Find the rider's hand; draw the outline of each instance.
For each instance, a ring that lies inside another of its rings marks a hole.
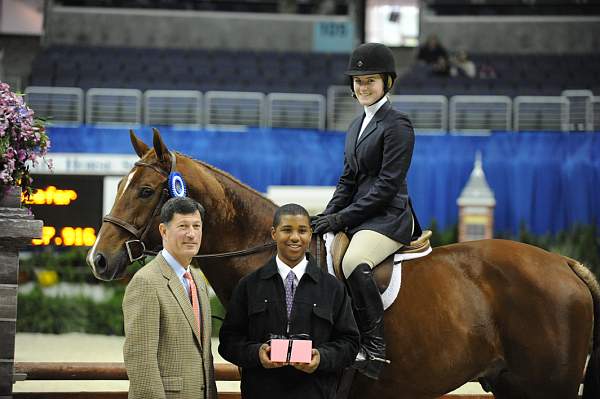
[[[318,234],[323,234],[329,232],[337,233],[339,231],[343,230],[345,226],[342,220],[340,215],[337,213],[333,213],[335,214],[324,215],[315,220],[314,224],[313,233]]]

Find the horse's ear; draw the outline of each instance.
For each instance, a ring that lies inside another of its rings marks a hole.
[[[166,161],[170,160],[169,151],[167,147],[162,140],[160,133],[156,128],[153,128],[153,143],[156,155],[159,160]]]
[[[131,128],[130,130],[130,139],[133,147],[137,155],[141,158],[149,151],[149,147],[135,135],[135,133]]]

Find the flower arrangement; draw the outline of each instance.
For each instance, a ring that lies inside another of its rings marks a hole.
[[[50,146],[50,141],[46,133],[43,120],[34,117],[34,111],[26,105],[22,96],[11,92],[8,84],[0,82],[0,199],[10,186],[20,186],[27,198],[31,193],[31,185],[33,180],[29,171],[30,167],[37,165],[39,157],[45,157]],[[50,160],[44,161],[51,168]]]

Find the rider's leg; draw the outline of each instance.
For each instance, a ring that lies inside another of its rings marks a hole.
[[[391,254],[397,251],[403,245],[377,232],[366,230],[358,231],[352,238],[347,251],[342,262],[343,271],[351,294],[354,313],[361,335],[361,347],[355,366],[361,372],[371,378],[377,379],[385,361],[385,342],[384,337],[383,306],[380,295],[372,274],[372,268],[378,264]]]

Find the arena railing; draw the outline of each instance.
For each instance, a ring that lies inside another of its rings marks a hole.
[[[159,126],[164,125],[169,126],[195,128],[201,128],[203,124],[203,114],[202,95],[199,91],[187,90],[147,90],[144,94],[144,124],[154,126]]]
[[[341,131],[345,131],[353,120],[357,116],[361,109],[360,105],[357,102],[352,96],[349,86],[343,86],[335,85],[333,86],[329,86],[327,93],[327,128],[330,130]]]
[[[564,90],[561,95],[569,100],[569,131],[591,131],[593,124],[592,104],[593,94],[590,90]]]
[[[266,99],[267,103],[266,122],[267,127],[284,128],[299,128],[325,130],[325,117],[326,113],[325,106],[325,100],[323,96],[318,94],[313,94],[269,93]]]
[[[591,110],[592,116],[592,131],[600,131],[600,96],[596,96],[592,98],[591,104],[592,112]]]
[[[23,381],[30,380],[58,381],[89,380],[128,380],[127,374],[123,363],[70,362],[72,363],[16,362],[15,367],[15,380]],[[12,397],[17,399],[127,399],[128,392],[123,391],[89,392],[13,392]],[[240,381],[239,370],[235,365],[228,363],[215,363],[215,380],[220,381]],[[488,394],[446,394],[439,399],[489,399],[494,397]],[[239,392],[218,392],[218,399],[239,399],[241,396]]]
[[[84,93],[82,89],[73,87],[50,87],[32,86],[26,88],[25,92],[27,104],[35,111],[36,116],[48,119],[49,124],[66,125],[66,126],[73,125],[78,126],[84,122]]]
[[[204,101],[204,110],[205,126],[209,129],[242,129],[248,127],[265,127],[265,94],[258,92],[240,92],[218,91],[210,91],[205,94]]]
[[[512,100],[506,96],[481,96],[459,95],[451,97],[449,106],[450,122],[449,128],[451,132],[465,134],[488,134],[492,131],[510,131],[512,128],[511,120],[512,108]]]
[[[446,97],[441,95],[392,95],[390,99],[392,106],[408,115],[412,122],[416,133],[424,133],[443,134],[447,132],[448,108],[448,101]]]
[[[569,111],[569,99],[559,96],[518,96],[513,99],[514,119],[514,123],[513,130],[518,131],[568,131]]]
[[[39,116],[51,118],[52,124],[72,126],[85,122],[92,125],[112,125],[136,127],[140,124],[228,130],[255,127],[322,129],[345,131],[351,122],[361,111],[361,107],[352,96],[347,86],[329,86],[326,101],[321,95],[298,93],[272,93],[268,96],[259,92],[210,91],[203,94],[198,91],[166,90],[149,90],[144,94],[134,89],[89,89],[86,94],[79,88],[29,86],[26,90],[29,103]],[[444,134],[449,131],[467,134],[495,131],[545,131],[600,130],[600,105],[597,97],[593,97],[589,91],[565,91],[566,96],[520,96],[512,99],[502,96],[456,96],[448,98],[444,96],[400,95],[391,96],[392,105],[410,116],[417,133]]]
[[[87,91],[86,96],[86,123],[93,125],[116,125],[139,126],[142,122],[142,91],[135,89],[97,88],[92,88]]]

